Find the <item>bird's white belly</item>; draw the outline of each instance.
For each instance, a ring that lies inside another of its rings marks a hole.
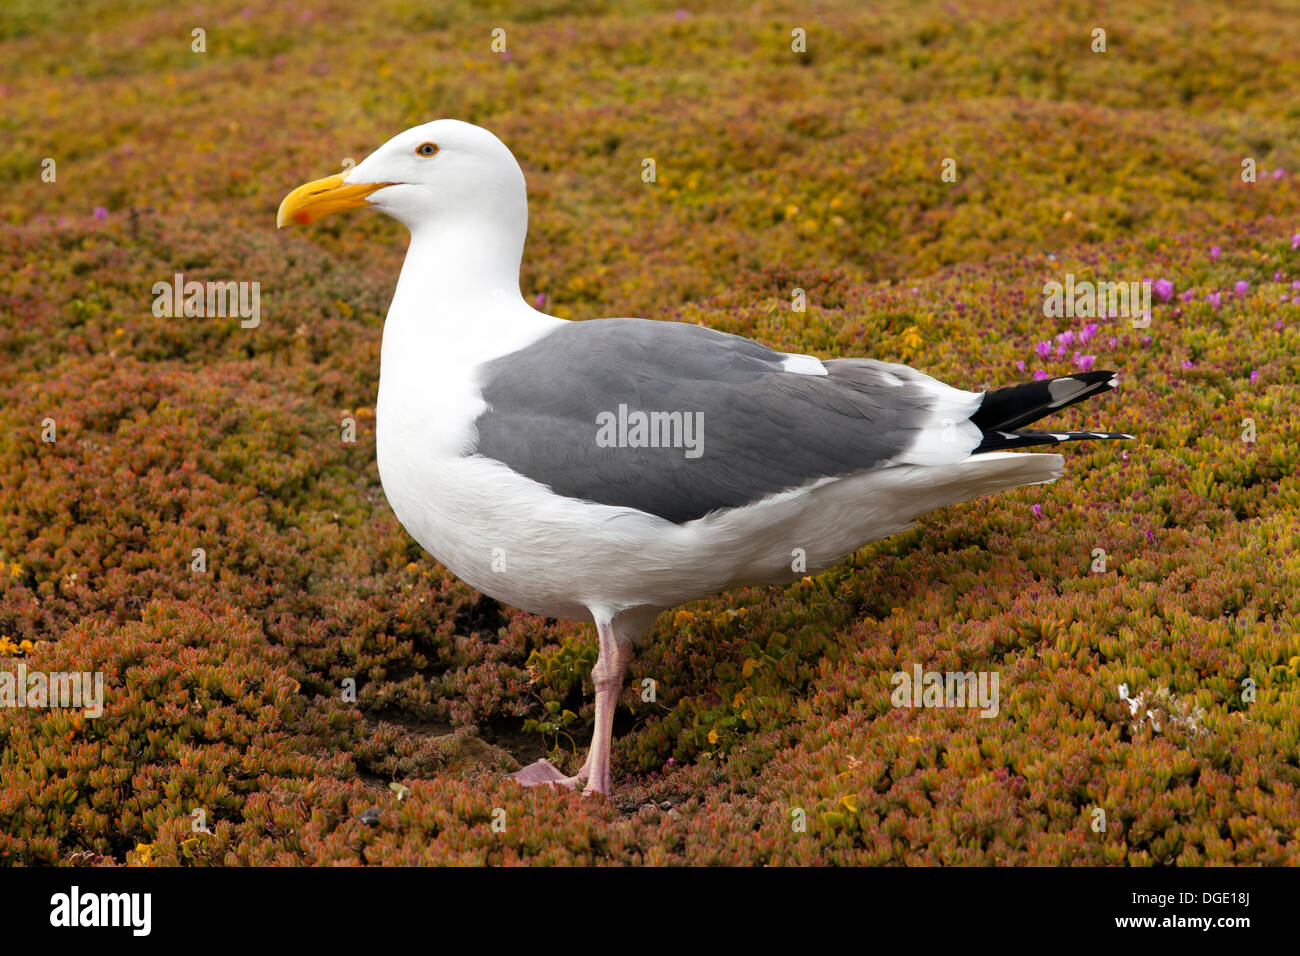
[[[571,584],[555,576],[538,576],[538,560],[523,521],[486,501],[484,495],[472,486],[476,478],[467,458],[457,461],[425,462],[418,468],[410,455],[390,447],[379,455],[380,476],[388,499],[401,524],[427,552],[476,590],[511,605],[546,616],[578,620],[590,618],[587,607],[571,593]]]

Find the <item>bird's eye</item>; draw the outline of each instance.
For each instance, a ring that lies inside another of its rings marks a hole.
[[[426,158],[432,157],[438,153],[439,149],[437,145],[430,142],[424,142],[416,149],[416,153],[420,156]]]

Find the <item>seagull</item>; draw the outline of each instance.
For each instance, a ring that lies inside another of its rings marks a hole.
[[[598,639],[593,736],[585,763],[570,777],[543,759],[512,775],[523,785],[550,784],[610,795],[612,719],[633,649],[662,611],[741,586],[779,585],[831,568],[868,543],[906,530],[924,513],[978,496],[1056,479],[1063,472],[1063,456],[1011,450],[1079,440],[1132,438],[1119,432],[1027,430],[1027,424],[1117,386],[1114,372],[1092,371],[977,392],[952,387],[908,366],[863,358],[828,358],[781,352],[749,339],[690,324],[625,317],[570,322],[534,309],[522,296],[518,280],[529,218],[524,173],[510,150],[492,132],[462,121],[441,119],[401,132],[351,169],[295,188],[279,205],[277,225],[306,224],[337,211],[371,205],[407,226],[411,239],[384,325],[376,413],[378,470],[387,499],[400,523],[425,550],[473,588],[501,602],[547,617],[594,622]]]

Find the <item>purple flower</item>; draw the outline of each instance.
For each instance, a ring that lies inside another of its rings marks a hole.
[[[1280,282],[1284,281],[1284,275],[1281,271],[1277,271],[1274,273],[1273,280],[1275,282]]]
[[[1217,260],[1221,254],[1221,248],[1218,246],[1212,246],[1209,251],[1209,256],[1211,260]]]
[[[1018,360],[1016,363],[1016,367],[1018,371],[1022,373],[1026,372],[1026,364],[1024,360]]]
[[[1153,283],[1153,290],[1157,300],[1161,302],[1167,302],[1173,297],[1174,285],[1169,279],[1160,278]]]
[[[1121,451],[1121,457],[1123,461],[1127,461],[1129,457],[1128,451]]]
[[[1064,357],[1066,353],[1066,345],[1063,343],[1058,345],[1055,353],[1057,357]]]
[[[1032,507],[1032,512],[1035,517],[1038,518],[1042,516],[1042,509],[1041,504],[1036,503]]]
[[[959,313],[963,313],[966,308],[965,304],[962,302],[956,302],[955,305],[955,310]]]
[[[547,295],[543,291],[536,296],[534,307],[539,311],[545,308],[547,300]]]
[[[1110,337],[1108,340],[1108,344],[1111,348],[1118,346],[1118,339],[1115,337]]]
[[[1181,365],[1184,370],[1190,370],[1194,367],[1192,362],[1188,359],[1183,359]]]
[[[103,220],[107,218],[107,211],[104,207],[96,206],[93,210],[93,217],[97,220]]]
[[[1096,359],[1096,355],[1085,355],[1075,352],[1073,357],[1074,365],[1081,371],[1085,372],[1090,371],[1094,364]]]
[[[1045,359],[1051,354],[1051,343],[1046,341],[1037,344],[1035,348],[1035,352],[1039,358]]]
[[[1235,293],[1240,296],[1244,295],[1248,292],[1250,287],[1249,284],[1246,280],[1238,280],[1234,286]]]
[[[1296,280],[1292,282],[1291,287],[1294,290],[1300,290],[1300,280]]]
[[[1145,345],[1149,345],[1153,341],[1153,337],[1148,335],[1143,337],[1142,344]]]
[[[1294,250],[1300,247],[1300,232],[1294,234],[1291,238],[1291,248]]]
[[[678,8],[674,13],[675,19],[679,20],[685,20],[688,16],[688,11],[684,9]]]
[[[1148,529],[1146,533],[1147,540],[1149,545],[1154,545],[1156,540],[1156,536],[1152,530]]]
[[[1195,293],[1190,289],[1180,295],[1180,299],[1185,302],[1189,301],[1193,298]]]
[[[1279,319],[1275,322],[1274,329],[1277,331],[1281,331],[1283,327],[1283,320]]]
[[[1281,168],[1277,168],[1272,171],[1272,178],[1276,180],[1281,178],[1285,175],[1285,171]]]
[[[1221,300],[1221,293],[1217,291],[1207,294],[1206,298],[1215,309],[1219,308]]]
[[[1040,369],[1034,371],[1032,378],[1036,381],[1044,380],[1050,377],[1047,371]]]
[[[1259,369],[1251,370],[1250,377],[1250,381],[1252,385],[1258,384],[1259,378]]]

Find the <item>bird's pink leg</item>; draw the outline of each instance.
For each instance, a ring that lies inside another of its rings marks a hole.
[[[584,794],[596,793],[609,794],[612,789],[610,762],[613,717],[625,672],[631,658],[631,648],[620,646],[611,623],[597,621],[599,647],[598,660],[591,674],[596,692],[594,733],[586,760],[576,775],[566,777],[547,760],[541,759],[510,776],[525,786],[550,784],[573,789],[578,783],[586,782]]]
[[[610,768],[610,751],[612,743],[612,729],[614,712],[622,686],[625,672],[631,657],[631,648],[623,648],[617,640],[612,623],[597,621],[599,652],[592,676],[596,694],[594,732],[585,769],[589,772],[584,794],[597,793],[608,795],[613,790]]]

